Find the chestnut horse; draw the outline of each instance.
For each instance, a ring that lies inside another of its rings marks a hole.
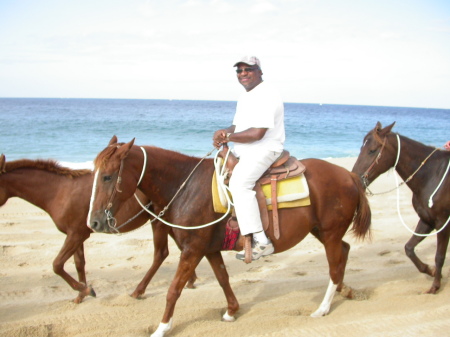
[[[379,121],[373,130],[369,131],[365,137],[358,157],[352,171],[360,176],[365,184],[367,186],[383,173],[393,167],[406,183],[413,193],[412,202],[414,208],[420,219],[415,230],[415,233],[405,245],[406,254],[411,260],[420,272],[427,274],[434,278],[431,288],[426,292],[434,294],[438,291],[441,285],[442,269],[445,260],[450,234],[450,180],[449,176],[450,158],[450,151],[444,151],[423,144],[391,131],[395,123],[383,128]],[[437,246],[435,258],[435,267],[431,267],[420,260],[415,253],[414,248],[435,229],[437,233]]]
[[[225,233],[226,220],[221,220],[209,226],[205,226],[223,216],[214,212],[212,200],[211,183],[214,170],[214,161],[210,159],[202,159],[151,146],[136,147],[133,140],[125,144],[118,144],[115,135],[107,146],[95,159],[95,176],[89,216],[91,229],[102,230],[107,227],[108,217],[113,217],[121,208],[124,202],[133,195],[138,187],[158,208],[164,209],[163,220],[176,225],[173,229],[174,237],[182,251],[177,271],[168,291],[165,311],[160,324],[153,336],[163,336],[171,328],[175,305],[186,282],[202,258],[206,256],[225,295],[228,305],[222,320],[233,321],[239,305],[229,283],[229,278],[221,253],[221,248]],[[305,175],[309,184],[311,204],[310,206],[278,210],[281,236],[277,241],[274,236],[272,223],[266,233],[272,240],[276,254],[285,251],[295,246],[310,232],[324,244],[329,266],[330,282],[324,299],[318,310],[311,315],[316,317],[326,315],[329,311],[335,291],[341,289],[350,245],[342,240],[353,220],[352,230],[357,237],[362,238],[370,231],[371,213],[364,189],[358,177],[343,168],[318,159],[309,159],[301,161],[306,167]],[[241,250],[242,246],[238,241],[234,250]]]
[[[86,225],[86,221],[89,208],[89,202],[93,181],[93,174],[91,170],[73,170],[63,167],[51,160],[21,160],[6,162],[4,154],[0,155],[0,206],[4,205],[10,197],[19,197],[42,209],[48,213],[59,230],[67,235],[65,242],[53,263],[54,273],[60,276],[75,290],[80,292],[73,302],[80,303],[86,295],[96,296],[94,290],[87,286],[85,271],[84,242],[92,232]],[[145,290],[151,279],[169,253],[167,237],[171,229],[157,221],[153,221],[152,225],[154,240],[154,254],[152,266],[131,296],[136,298],[145,293]],[[149,216],[133,198],[127,201],[123,208],[117,215],[117,224],[116,229],[111,229],[112,233],[132,231],[148,222]],[[78,282],[64,270],[64,264],[73,254],[78,277]],[[192,287],[196,277],[194,273],[192,278],[189,282],[188,287]],[[144,203],[149,202],[143,195],[139,194]]]

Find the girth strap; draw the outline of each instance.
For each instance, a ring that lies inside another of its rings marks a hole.
[[[264,231],[267,231],[269,227],[269,216],[267,207],[266,202],[266,198],[262,189],[262,185],[258,182],[256,182],[254,189],[256,193],[256,196],[260,213],[260,217],[262,222]]]

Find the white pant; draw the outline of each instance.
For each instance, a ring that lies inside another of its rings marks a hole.
[[[277,152],[265,150],[260,150],[256,151],[252,150],[251,153],[242,154],[239,159],[238,163],[235,167],[232,174],[229,185],[232,195],[236,214],[239,224],[240,230],[242,235],[263,231],[263,226],[261,221],[259,209],[256,197],[256,193],[253,189],[256,182],[275,160],[280,156],[281,152]]]

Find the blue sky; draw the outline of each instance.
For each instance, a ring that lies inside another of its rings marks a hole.
[[[276,83],[286,102],[375,105],[441,108],[450,108],[450,1],[446,0],[370,0],[231,0],[87,0],[70,1],[58,0],[0,0],[0,97],[59,97],[235,100],[243,89],[236,80],[233,65],[243,54],[255,54],[261,59],[264,79]]]

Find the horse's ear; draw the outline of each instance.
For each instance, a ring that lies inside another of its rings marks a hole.
[[[391,132],[391,131],[394,126],[396,122],[393,122],[391,125],[387,126],[381,130],[379,131],[381,136],[384,136]]]
[[[118,152],[117,152],[121,159],[125,158],[128,154],[130,150],[134,144],[135,139],[134,137],[131,141],[119,147]]]
[[[378,121],[374,129],[375,132],[377,132],[381,131],[382,127],[381,123]]]
[[[118,140],[116,135],[114,135],[109,142],[108,146],[110,146],[116,144],[117,144]]]
[[[4,154],[1,154],[0,157],[0,174],[7,171],[5,169],[6,163],[6,159]]]

